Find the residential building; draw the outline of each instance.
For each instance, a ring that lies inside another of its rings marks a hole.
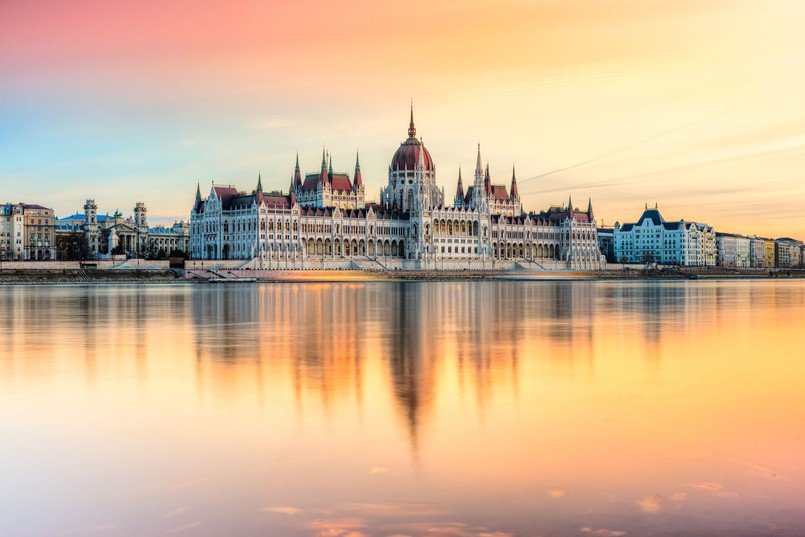
[[[55,244],[55,218],[52,209],[36,204],[18,203],[0,205],[0,259],[29,260],[55,260],[57,256]]]
[[[647,205],[637,223],[626,223],[622,225],[617,221],[614,227],[614,253],[617,261],[627,263],[656,263],[668,265],[699,266],[714,266],[716,262],[716,246],[715,233],[712,227],[705,224],[681,220],[673,222],[667,222],[656,207],[650,210]]]
[[[716,232],[716,238],[717,258],[716,262],[718,266],[737,268],[750,268],[750,238],[733,234]]]

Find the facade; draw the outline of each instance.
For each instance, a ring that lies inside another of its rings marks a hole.
[[[802,265],[802,242],[787,237],[778,239],[774,241],[775,247],[775,266],[778,268],[800,268]]]
[[[716,233],[717,263],[718,266],[738,268],[750,268],[750,238],[738,235],[726,233]]]
[[[598,228],[597,232],[599,244],[599,249],[605,257],[606,261],[609,263],[616,263],[617,259],[614,252],[614,228]]]
[[[764,268],[764,255],[765,243],[764,239],[754,236],[750,236],[750,268]]]
[[[166,255],[175,249],[187,252],[189,245],[189,224],[182,221],[176,222],[170,227],[149,227],[147,220],[147,208],[143,202],[137,202],[133,210],[133,216],[124,219],[118,210],[111,216],[107,213],[102,215],[98,214],[98,207],[94,199],[87,199],[82,212],[58,219],[56,226],[56,233],[81,233],[86,244],[88,257],[92,259],[100,259],[115,254],[126,255],[130,257],[157,257],[162,251]]]
[[[324,154],[319,171],[302,176],[298,155],[289,192],[264,192],[260,175],[253,192],[240,191],[231,186],[213,185],[205,199],[198,187],[190,219],[190,252],[193,259],[230,259],[259,260],[264,267],[316,268],[330,266],[333,262],[349,260],[355,268],[403,268],[420,269],[493,267],[498,262],[542,267],[596,270],[606,266],[599,249],[591,202],[583,212],[569,204],[538,213],[523,213],[514,173],[509,187],[492,183],[488,165],[482,169],[479,146],[473,183],[465,193],[460,170],[453,205],[446,205],[444,192],[436,183],[436,169],[431,155],[417,136],[412,112],[407,136],[391,159],[387,185],[381,190],[379,203],[366,202],[359,160],[352,175],[333,172],[332,158]]]
[[[17,260],[55,260],[57,256],[55,241],[55,217],[52,209],[36,204],[17,203],[0,205],[0,259]]]
[[[618,262],[627,263],[656,263],[670,265],[695,266],[714,266],[716,262],[716,236],[712,227],[705,224],[680,220],[676,222],[666,222],[657,208],[651,209],[647,206],[637,223],[620,224],[616,222],[614,228],[614,253]]]

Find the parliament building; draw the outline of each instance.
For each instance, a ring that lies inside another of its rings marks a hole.
[[[298,156],[288,192],[264,192],[261,176],[250,193],[230,186],[213,185],[205,199],[198,187],[190,218],[190,256],[196,260],[244,260],[243,268],[268,269],[380,269],[457,270],[464,269],[601,270],[606,264],[599,248],[592,202],[582,211],[571,202],[536,213],[523,211],[514,170],[509,185],[492,182],[488,164],[483,167],[479,145],[475,171],[465,190],[460,170],[452,205],[445,199],[444,190],[437,185],[435,161],[416,134],[412,110],[407,135],[391,159],[387,185],[381,189],[379,202],[366,201],[364,182],[357,157],[353,175],[334,172],[331,161],[324,152],[318,172],[301,174]]]

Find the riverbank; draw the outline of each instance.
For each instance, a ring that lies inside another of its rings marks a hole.
[[[205,274],[200,271],[187,271],[160,269],[121,270],[99,269],[47,269],[43,268],[21,269],[0,269],[0,285],[40,285],[63,284],[97,285],[164,284],[192,284],[207,283],[211,278],[226,283],[244,280],[268,283],[286,283],[360,281],[444,281],[517,280],[541,281],[562,280],[662,280],[805,278],[805,269],[729,269],[714,267],[680,268],[675,267],[651,270],[615,269],[593,272],[553,271],[510,271],[502,270],[468,271],[334,270],[230,270],[223,272]]]
[[[171,283],[184,283],[188,282],[181,273],[169,270],[116,270],[94,269],[38,269],[0,269],[0,285],[41,285],[64,284],[83,284],[87,285],[108,284],[148,284]]]

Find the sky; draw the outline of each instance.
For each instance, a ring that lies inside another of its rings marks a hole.
[[[0,202],[29,202],[53,207],[59,217],[81,211],[86,198],[95,198],[101,212],[131,214],[136,201],[146,202],[151,224],[188,219],[198,182],[205,195],[213,182],[252,191],[260,173],[266,190],[287,190],[298,151],[302,171],[317,172],[325,146],[337,171],[353,171],[357,152],[368,198],[378,200],[393,153],[407,135],[409,105],[413,102],[417,131],[434,159],[437,181],[452,201],[460,166],[466,183],[474,168],[477,143],[496,183],[509,183],[514,165],[524,208],[535,212],[568,200],[585,209],[590,197],[600,225],[636,221],[646,204],[657,205],[667,220],[686,219],[709,223],[719,231],[805,239],[805,37],[802,32],[805,4],[798,0],[538,0],[377,2],[369,0],[272,2],[199,0],[146,1],[54,0],[0,1]]]

